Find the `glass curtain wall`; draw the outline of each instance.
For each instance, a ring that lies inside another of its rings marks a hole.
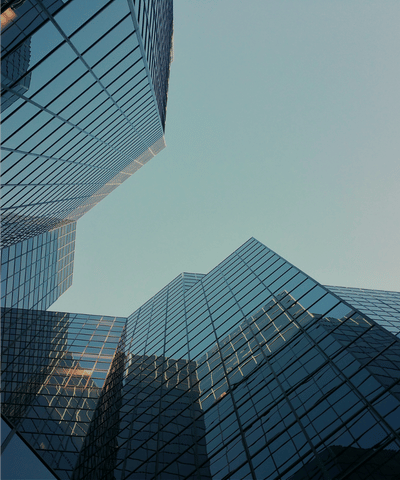
[[[400,468],[400,341],[394,334],[359,309],[318,283],[255,239],[251,239],[207,274],[181,274],[130,316],[124,324],[104,387],[97,395],[98,400],[72,470],[65,469],[65,478],[82,479],[208,479],[328,479],[337,478],[394,479]]]
[[[2,13],[2,200],[2,242],[7,246],[50,230],[68,221],[75,221],[139,169],[165,147],[164,134],[172,35],[172,2],[146,2],[149,21],[142,38],[132,0],[98,0],[91,2],[76,0],[25,0],[9,3],[9,8]]]

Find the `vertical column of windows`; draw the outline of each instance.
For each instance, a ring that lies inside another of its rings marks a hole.
[[[252,478],[255,478],[253,467],[250,459],[247,445],[242,430],[241,422],[233,396],[229,394],[225,399],[227,392],[231,391],[231,386],[221,352],[220,336],[217,332],[214,325],[214,319],[206,291],[203,286],[205,302],[210,320],[213,326],[213,332],[216,342],[215,360],[221,365],[216,368],[209,364],[210,372],[211,388],[217,401],[222,401],[226,409],[224,414],[219,408],[219,403],[206,414],[206,425],[207,423],[207,417],[217,415],[214,421],[218,422],[221,432],[227,430],[223,435],[224,440],[224,448],[218,452],[214,452],[214,457],[208,449],[211,472],[222,476],[229,471],[229,462],[233,468],[241,468],[242,464],[247,461],[251,471]],[[226,466],[221,469],[221,459],[224,458]],[[221,283],[225,281],[223,274],[220,277]],[[238,443],[238,433],[242,441]],[[211,380],[214,375],[216,380]],[[226,412],[229,412],[225,419]],[[230,435],[226,434],[229,430]]]

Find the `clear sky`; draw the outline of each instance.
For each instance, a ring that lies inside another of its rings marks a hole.
[[[122,316],[129,315],[182,271],[207,273],[249,238],[253,236],[323,284],[394,290],[400,290],[400,224],[399,217],[400,195],[400,60],[400,2],[396,0],[334,0],[174,0],[174,61],[171,67],[166,133],[167,148],[160,153],[78,222],[73,286],[52,306],[51,310]]]

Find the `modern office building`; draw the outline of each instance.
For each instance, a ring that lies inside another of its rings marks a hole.
[[[330,286],[326,287],[345,301],[349,303],[388,330],[398,337],[400,336],[400,293],[357,288],[339,287]]]
[[[3,416],[11,430],[7,442],[24,441],[48,467],[54,477],[62,479],[351,479],[396,479],[400,470],[400,342],[397,335],[400,324],[400,293],[323,286],[252,238],[207,274],[181,274],[125,320],[50,312],[33,312],[19,309],[9,312],[4,326]],[[26,364],[26,355],[36,352],[37,361]],[[49,326],[38,331],[37,323]]]
[[[165,146],[164,137],[169,74],[172,51],[172,1],[104,0],[93,2],[80,2],[76,0],[4,0],[1,13],[2,42],[1,77],[2,137],[1,278],[1,306],[6,309],[15,308],[46,310],[72,283],[76,220],[140,168]]]
[[[2,415],[22,434],[24,438],[54,473],[55,478],[70,478],[64,472],[72,472],[77,460],[84,441],[117,347],[124,329],[125,320],[117,317],[101,317],[20,309],[10,309],[2,315],[2,361],[5,367],[2,373]],[[7,444],[13,437],[13,432],[4,440]]]
[[[15,308],[46,310],[71,286],[73,272],[76,228],[76,222],[70,222],[65,225],[1,249],[1,307],[6,309]]]
[[[73,0],[11,0],[6,2],[2,11],[2,155],[2,243],[8,246],[47,232],[78,219],[165,147],[164,135],[170,62],[172,58],[172,0],[97,0],[93,3]]]

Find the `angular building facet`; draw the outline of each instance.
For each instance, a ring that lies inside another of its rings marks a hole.
[[[169,71],[172,54],[172,1],[106,0],[83,2],[72,0],[21,0],[6,2],[7,9],[2,14],[2,104],[3,108],[2,131],[2,243],[9,246],[78,219],[165,147],[164,137]]]
[[[97,317],[85,316],[85,324],[66,321],[68,315],[43,311],[43,321],[60,326],[38,334],[35,329],[26,331],[30,312],[17,310],[9,327],[2,327],[15,335],[5,338],[3,416],[19,437],[32,447],[57,478],[74,479],[340,479],[396,479],[400,470],[400,339],[395,335],[400,323],[399,293],[323,286],[253,238],[207,274],[182,274],[126,319],[118,322],[119,335],[112,340],[114,355],[102,360],[102,350],[91,351],[113,335]],[[12,360],[16,354],[16,331],[38,354],[41,368]],[[108,369],[108,374],[97,381],[95,372]],[[78,415],[72,404],[85,411],[85,416]],[[37,339],[46,334],[47,348]],[[104,362],[104,369],[96,370],[97,362]],[[34,414],[51,420],[34,420]],[[63,445],[58,457],[55,445]],[[79,433],[73,434],[75,425],[79,425]]]
[[[376,290],[356,288],[330,286],[325,288],[327,288],[345,301],[349,303],[398,337],[400,337],[400,293],[398,292]]]
[[[124,329],[125,319],[114,317],[104,317],[20,309],[10,309],[6,312],[2,311],[2,415],[32,449],[34,449],[56,478],[70,478],[78,458],[102,393],[106,377],[115,357],[115,353]]]
[[[94,2],[82,2],[75,0],[6,0],[2,5],[1,26],[2,30],[1,89],[2,119],[2,208],[1,212],[2,280],[1,306],[6,309],[12,308],[45,310],[71,285],[74,253],[76,220],[144,165],[165,146],[164,137],[170,62],[172,58],[172,1],[103,0]]]

